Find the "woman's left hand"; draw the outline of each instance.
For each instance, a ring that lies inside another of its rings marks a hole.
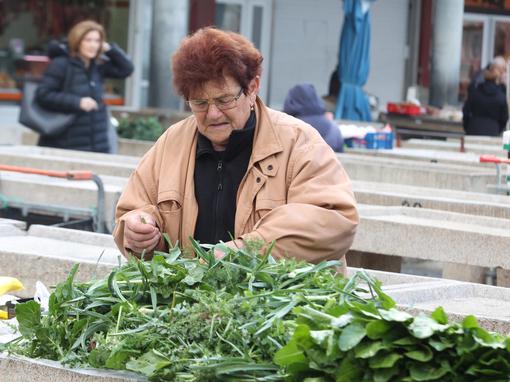
[[[104,41],[103,40],[102,51],[105,52],[106,52],[110,50],[111,49],[111,45],[108,42]]]
[[[233,241],[225,242],[226,247],[236,250],[240,249],[244,247],[244,244],[242,240],[238,239]],[[227,254],[218,248],[214,248],[214,253],[216,260],[220,260],[222,258]]]

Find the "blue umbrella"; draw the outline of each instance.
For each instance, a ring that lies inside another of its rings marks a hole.
[[[368,78],[369,69],[370,31],[370,13],[368,9],[369,0],[344,0],[343,4],[344,16],[340,42],[338,75],[340,83],[340,88],[336,108],[335,117],[338,119],[345,119],[367,121],[371,120],[370,110],[367,98],[362,88],[365,84]]]

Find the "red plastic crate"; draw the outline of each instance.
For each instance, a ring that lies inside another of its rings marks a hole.
[[[408,115],[419,115],[421,112],[421,108],[418,106],[413,104],[403,103],[397,103],[389,102],[387,105],[387,112],[392,113]]]

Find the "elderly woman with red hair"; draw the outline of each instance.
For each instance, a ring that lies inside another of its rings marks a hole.
[[[204,28],[183,40],[172,59],[173,79],[176,90],[184,97],[193,115],[170,127],[143,158],[131,177],[119,201],[116,213],[117,223],[114,233],[116,243],[123,252],[146,253],[166,249],[161,233],[167,233],[172,241],[189,248],[189,238],[193,237],[201,243],[217,243],[221,241],[232,247],[242,247],[248,239],[259,239],[266,243],[275,241],[273,256],[295,258],[313,262],[331,259],[342,259],[352,243],[358,221],[358,214],[349,178],[332,151],[314,128],[300,120],[266,107],[257,94],[260,84],[262,56],[252,43],[240,35],[211,28]]]

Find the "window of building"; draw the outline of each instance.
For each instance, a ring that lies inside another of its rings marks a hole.
[[[92,0],[84,2],[53,0],[41,1],[17,0],[8,0],[0,2],[0,60],[0,102],[19,102],[21,95],[20,90],[25,77],[40,77],[48,65],[49,60],[46,54],[49,41],[54,40],[64,40],[71,27],[77,22],[87,19],[92,19],[102,24],[105,28],[107,39],[116,43],[126,51],[129,20],[129,0]],[[124,80],[105,80],[105,102],[109,104],[124,104],[125,85]]]

